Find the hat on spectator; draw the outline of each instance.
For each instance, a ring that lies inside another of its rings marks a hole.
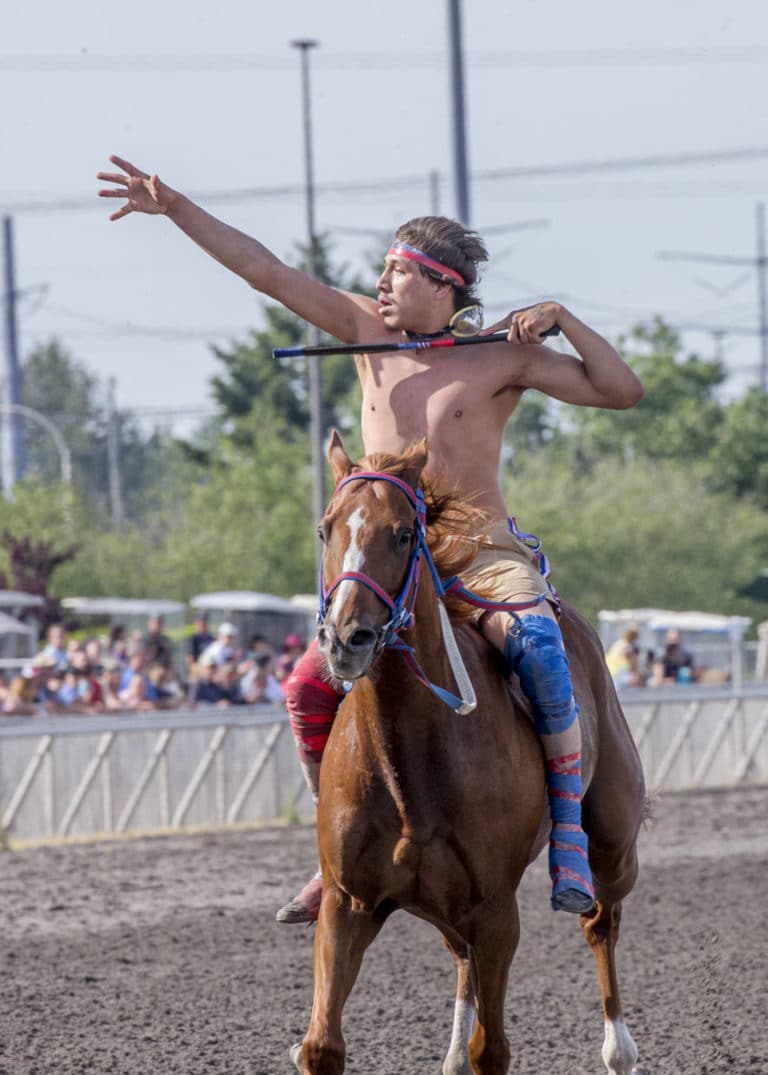
[[[223,622],[218,629],[218,634],[230,637],[235,637],[238,633],[236,626],[230,622]]]
[[[297,634],[289,634],[284,641],[284,648],[286,649],[304,647],[304,643],[301,637]]]

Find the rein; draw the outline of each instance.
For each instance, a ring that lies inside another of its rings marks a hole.
[[[325,588],[321,565],[319,581],[320,605],[318,615],[319,625],[325,622],[332,595],[343,581],[351,581],[366,586],[387,606],[391,614],[390,620],[380,628],[375,650],[375,657],[386,647],[400,652],[419,680],[455,712],[462,715],[472,712],[476,707],[476,698],[457,645],[449,619],[440,599],[445,596],[446,591],[436,569],[426,541],[426,507],[421,489],[414,492],[407,483],[394,476],[372,471],[351,474],[341,480],[334,491],[334,496],[352,481],[386,481],[401,489],[416,513],[415,539],[403,585],[394,600],[371,576],[361,572],[343,572],[336,577],[329,587]],[[427,678],[416,657],[414,650],[399,637],[399,632],[413,626],[415,604],[422,560],[426,563],[430,571],[438,598],[438,605],[446,650],[462,697],[457,696],[433,683]]]

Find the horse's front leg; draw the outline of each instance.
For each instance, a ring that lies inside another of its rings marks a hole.
[[[446,938],[447,944],[455,960],[457,971],[457,986],[451,1042],[443,1067],[443,1075],[475,1075],[469,1056],[469,1043],[477,1024],[477,1002],[471,964],[471,950],[457,952]]]
[[[624,1021],[621,1004],[615,962],[615,947],[617,942],[621,917],[621,903],[609,904],[598,901],[595,911],[580,917],[583,933],[596,959],[603,1005],[605,1029],[602,1058],[610,1075],[632,1075],[639,1054],[636,1045]]]
[[[384,917],[352,910],[350,898],[331,882],[325,882],[314,947],[314,997],[311,1021],[303,1043],[292,1046],[291,1057],[297,1069],[305,1075],[341,1075],[345,1066],[345,1045],[342,1033],[342,1014],[345,1003],[358,975],[364,953],[383,925]]]

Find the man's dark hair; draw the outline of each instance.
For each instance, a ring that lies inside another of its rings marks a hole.
[[[394,239],[415,247],[436,260],[460,273],[465,281],[465,287],[454,287],[455,296],[454,305],[456,310],[479,301],[475,291],[479,280],[479,265],[487,261],[489,256],[484,243],[478,234],[457,221],[446,217],[428,216],[411,219],[399,227]],[[422,274],[441,281],[440,274],[420,265]]]

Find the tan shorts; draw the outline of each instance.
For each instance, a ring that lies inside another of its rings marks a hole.
[[[509,523],[505,520],[495,524],[484,537],[478,539],[479,551],[476,559],[462,575],[464,582],[468,589],[478,591],[483,597],[502,602],[523,602],[544,594],[554,610],[558,611],[557,597],[541,571],[540,555],[522,539],[515,536],[510,530]],[[474,619],[479,620],[486,610],[478,609]]]

